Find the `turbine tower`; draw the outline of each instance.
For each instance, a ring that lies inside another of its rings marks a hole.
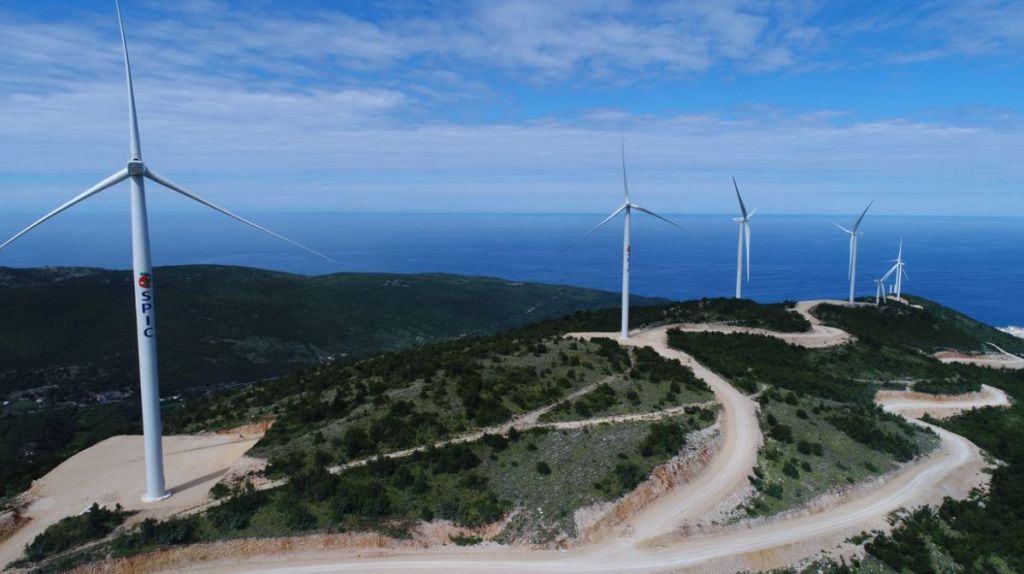
[[[737,253],[736,290],[735,298],[739,299],[742,298],[742,283],[744,264],[745,260],[746,274],[746,278],[749,283],[750,276],[750,227],[749,220],[756,213],[757,207],[748,214],[738,188],[735,177],[733,177],[733,181],[741,212],[741,217],[732,219],[739,224],[739,233]],[[744,245],[745,247],[745,258],[744,255]]]
[[[876,302],[875,300],[876,306],[880,307],[882,303],[885,299],[885,276],[881,277],[883,278],[874,277],[873,280],[876,285]]]
[[[624,202],[606,218],[585,234],[577,241],[584,239],[598,230],[621,213],[624,213],[624,231],[622,275],[621,331],[620,337],[624,339],[629,337],[630,268],[631,256],[631,214],[633,210],[645,213],[661,220],[681,230],[687,231],[674,222],[654,212],[632,202],[629,191],[624,151],[624,139],[621,154],[624,191]]]
[[[903,243],[903,238],[901,237],[900,239],[897,259],[891,261],[895,265],[890,269],[889,273],[895,272],[896,274],[894,282],[894,291],[897,301],[901,301],[902,285],[903,279],[907,277],[905,269],[905,263],[902,257]]]
[[[140,395],[142,406],[146,472],[146,490],[142,501],[153,502],[169,497],[170,493],[166,488],[163,468],[162,437],[157,358],[154,288],[144,182],[147,178],[169,189],[256,229],[330,261],[329,257],[230,212],[196,195],[156,173],[143,162],[131,71],[124,28],[119,2],[115,1],[127,80],[130,157],[126,166],[82,193],[48,213],[0,245],[2,249],[43,223],[77,204],[125,180],[130,180],[130,192],[134,291],[140,379]]]
[[[847,229],[835,223],[837,227],[850,235],[848,277],[850,282],[849,289],[849,302],[854,303],[856,271],[857,247],[858,236],[860,235],[859,228],[867,212],[873,203],[873,201],[871,201],[854,224],[852,229]]]
[[[902,279],[906,276],[905,267],[905,263],[902,258],[902,237],[899,246],[898,256],[896,260],[890,260],[894,265],[883,275],[883,280],[886,280],[895,273],[894,286],[890,289],[891,294],[895,295],[897,301],[901,301]]]

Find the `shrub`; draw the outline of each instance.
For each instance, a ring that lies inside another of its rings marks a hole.
[[[112,546],[115,555],[123,555],[136,550],[159,546],[164,546],[188,544],[197,541],[195,522],[195,517],[188,518],[176,518],[161,522],[151,519],[144,520],[134,532],[117,538],[113,541]]]
[[[796,465],[791,461],[787,461],[782,469],[783,473],[792,478],[797,479],[800,477],[800,473]]]
[[[673,455],[679,452],[685,444],[685,430],[680,424],[666,423],[655,423],[650,426],[648,434],[640,446],[641,454],[647,458],[656,454],[664,454]]]
[[[103,538],[121,524],[129,514],[119,504],[112,510],[100,507],[95,502],[84,514],[65,518],[50,526],[25,547],[26,557],[31,561],[38,561],[67,549],[79,546],[87,542]]]

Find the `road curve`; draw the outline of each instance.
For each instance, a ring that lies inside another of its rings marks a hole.
[[[667,343],[667,331],[674,326],[663,326],[640,332],[619,342],[624,345],[650,347],[666,358],[677,360],[693,370],[694,374],[710,387],[722,409],[719,421],[722,442],[717,454],[696,479],[670,491],[642,510],[618,530],[616,538],[603,545],[602,554],[619,552],[621,548],[653,537],[669,533],[681,525],[698,520],[747,484],[747,477],[756,463],[758,450],[763,440],[758,423],[756,403],[719,376],[682,351],[670,348]],[[618,336],[605,333],[581,333],[568,335],[585,338]]]
[[[777,338],[792,344],[808,348],[824,348],[842,345],[853,340],[853,336],[841,329],[825,325],[810,312],[820,304],[849,305],[846,301],[820,300],[798,302],[793,310],[804,317],[811,325],[811,330],[804,332],[779,332],[766,329],[713,323],[686,323],[677,325],[673,327],[686,332],[707,332],[729,334],[739,333],[769,336]],[[637,335],[642,335],[642,331],[637,331]]]

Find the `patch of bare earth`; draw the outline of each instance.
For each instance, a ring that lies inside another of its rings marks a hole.
[[[22,497],[26,522],[0,543],[0,567],[20,558],[25,546],[48,527],[64,518],[81,513],[94,503],[108,507],[119,504],[126,509],[138,512],[128,521],[132,523],[148,518],[166,518],[203,507],[209,501],[209,491],[262,436],[267,428],[265,424],[255,424],[215,433],[163,437],[165,472],[170,498],[154,503],[142,503],[141,496],[144,490],[145,470],[142,436],[117,436],[109,438],[73,456],[36,481]]]

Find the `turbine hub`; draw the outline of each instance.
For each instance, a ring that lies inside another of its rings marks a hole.
[[[128,162],[127,168],[129,176],[145,176],[145,167],[144,163],[140,160],[132,160]]]

